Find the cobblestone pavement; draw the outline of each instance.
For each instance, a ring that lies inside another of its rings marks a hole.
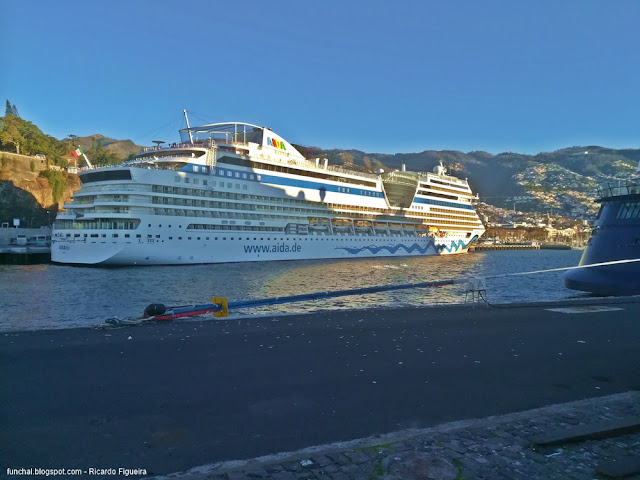
[[[430,428],[409,430],[357,440],[307,448],[298,451],[267,456],[249,460],[225,462],[193,468],[189,471],[155,478],[189,480],[238,480],[243,479],[304,480],[310,479],[323,480],[445,480],[594,479],[607,478],[596,472],[596,468],[600,463],[621,456],[640,459],[640,432],[608,438],[563,444],[551,447],[534,447],[529,439],[535,434],[640,415],[640,392],[629,392],[483,419],[454,422]],[[640,475],[623,477],[628,480],[640,480]]]

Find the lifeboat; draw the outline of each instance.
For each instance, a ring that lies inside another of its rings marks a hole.
[[[332,219],[331,223],[332,223],[334,229],[339,230],[344,230],[349,229],[351,225],[350,220],[342,218],[335,218],[337,219]]]
[[[313,218],[309,218],[309,222],[308,229],[314,231],[328,231],[328,221],[326,218],[322,218],[312,217]]]

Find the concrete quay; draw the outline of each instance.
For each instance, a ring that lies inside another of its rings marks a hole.
[[[188,477],[227,480],[247,478],[340,480],[457,479],[606,479],[596,470],[619,456],[621,465],[634,466],[623,458],[640,455],[638,433],[632,431],[609,438],[532,448],[533,435],[638,416],[640,384],[640,298],[584,299],[543,304],[469,305],[339,311],[152,324],[111,330],[78,329],[0,333],[0,476],[10,468],[141,468],[154,478]]]
[[[45,227],[38,228],[0,228],[0,264],[26,265],[30,264],[49,263],[51,256],[51,228]]]
[[[640,480],[640,392],[627,392],[482,419],[452,422],[425,429],[413,429],[351,441],[317,446],[248,460],[222,462],[196,467],[188,471],[153,478],[157,480],[239,480],[243,479],[290,480],[529,480],[586,480],[612,478]],[[594,437],[578,441],[566,440],[550,446],[537,446],[533,438],[551,432],[570,432],[581,426],[593,424],[595,418],[605,426],[621,418],[632,418],[635,428],[629,433],[603,438]]]

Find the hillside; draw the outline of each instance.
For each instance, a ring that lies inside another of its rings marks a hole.
[[[95,134],[85,137],[75,137],[73,140],[74,145],[80,146],[92,163],[93,164],[108,164],[119,163],[128,158],[136,154],[142,147],[136,145],[130,140],[116,140],[99,134]]]
[[[493,155],[486,152],[426,151],[417,153],[389,154],[367,153],[355,150],[324,150],[313,147],[299,147],[310,158],[319,157],[328,158],[331,163],[354,166],[365,171],[373,171],[379,168],[400,169],[404,163],[408,170],[429,171],[441,160],[453,175],[468,179],[473,190],[488,204],[499,207],[526,212],[561,214],[573,219],[591,219],[599,207],[594,202],[598,185],[627,179],[634,175],[640,158],[640,149],[629,149],[619,150],[595,146],[574,147],[532,155],[509,152]]]
[[[14,218],[19,218],[23,226],[38,226],[47,225],[53,221],[58,210],[71,199],[72,193],[81,186],[77,176],[61,171],[47,169],[46,161],[23,155],[19,155],[0,152],[0,222],[6,222],[11,223]]]
[[[321,149],[317,147],[294,145],[307,159],[326,158],[333,164],[367,172],[401,169],[404,164],[408,170],[431,171],[441,160],[452,175],[468,179],[473,191],[479,194],[482,201],[478,209],[487,215],[490,221],[499,222],[509,217],[509,212],[519,212],[561,216],[571,219],[592,219],[599,206],[594,202],[598,185],[628,179],[635,173],[640,157],[640,149],[614,149],[597,146],[574,147],[531,155],[508,152],[495,155],[480,151],[466,153],[452,150],[390,154],[368,153],[357,150]],[[46,211],[60,208],[79,184],[77,176],[51,172],[38,173],[49,165],[64,165],[75,159],[70,153],[79,145],[93,165],[117,164],[137,153],[141,148],[130,140],[116,140],[99,134],[58,140],[43,133],[34,124],[12,115],[0,117],[0,150],[8,152],[19,150],[28,156],[4,155],[0,172],[0,220],[4,222],[14,217],[45,219]],[[38,159],[34,168],[30,163]],[[47,158],[40,164],[42,156]]]

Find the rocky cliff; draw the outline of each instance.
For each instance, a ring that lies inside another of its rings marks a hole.
[[[41,176],[39,173],[47,169],[46,159],[35,157],[0,152],[0,222],[12,224],[13,219],[20,218],[22,226],[37,226],[46,225],[53,221],[57,212],[65,203],[69,201],[74,191],[80,189],[80,183],[78,177],[61,170],[58,175],[63,182],[59,198],[54,198],[54,191],[49,179]]]

